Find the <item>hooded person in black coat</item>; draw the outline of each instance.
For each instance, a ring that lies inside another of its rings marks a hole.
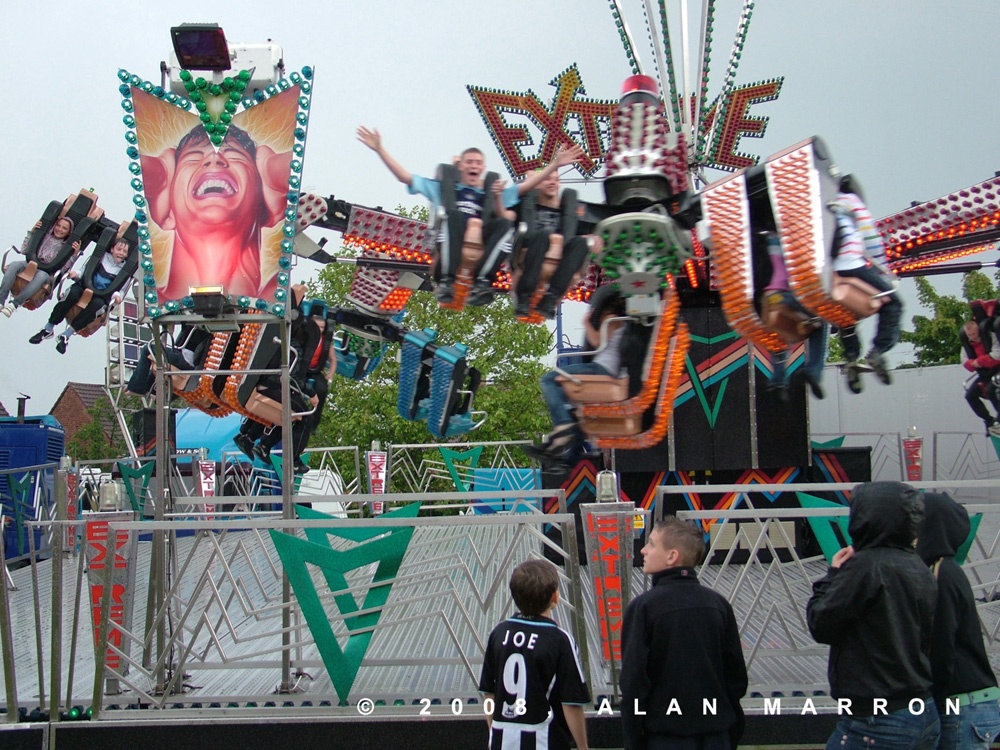
[[[930,656],[933,678],[933,692],[941,719],[942,732],[939,747],[950,749],[988,748],[1000,730],[999,690],[985,650],[980,622],[971,585],[954,557],[969,536],[971,526],[967,510],[945,493],[924,492],[925,519],[917,543],[917,553],[936,575],[938,589]]]
[[[871,741],[891,747],[934,748],[939,732],[939,721],[931,694],[930,648],[936,591],[934,577],[914,552],[914,541],[924,513],[921,492],[901,482],[872,482],[859,485],[852,493],[848,532],[854,544],[837,552],[825,577],[815,582],[807,608],[808,628],[817,642],[830,644],[828,671],[831,695],[842,705],[841,718],[826,748],[844,750],[867,747]]]

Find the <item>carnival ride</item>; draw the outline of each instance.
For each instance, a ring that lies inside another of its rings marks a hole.
[[[643,365],[623,379],[575,377],[565,384],[579,402],[582,424],[596,446],[629,453],[657,446],[671,430],[671,415],[683,388],[694,380],[685,369],[692,345],[693,311],[721,309],[726,325],[755,347],[775,351],[802,338],[803,324],[766,300],[769,267],[761,233],[779,235],[792,291],[817,317],[847,326],[872,309],[870,291],[858,309],[842,304],[830,263],[835,224],[828,205],[836,184],[831,158],[823,142],[814,137],[705,186],[701,171],[715,164],[711,144],[723,137],[706,113],[724,122],[725,101],[708,106],[703,88],[691,118],[668,58],[656,62],[660,85],[641,71],[625,24],[621,31],[635,69],[608,122],[609,148],[586,158],[606,166],[604,203],[577,203],[576,231],[601,240],[581,283],[568,294],[582,300],[600,283],[616,283],[627,298],[629,340]],[[485,416],[472,407],[481,378],[463,344],[440,342],[434,330],[406,330],[401,316],[413,291],[430,289],[434,226],[341,200],[304,194],[298,189],[307,106],[300,104],[312,83],[304,68],[297,80],[263,85],[257,94],[243,97],[251,79],[225,85],[177,75],[185,93],[199,93],[215,145],[226,143],[226,106],[213,110],[213,96],[252,110],[297,86],[287,192],[273,297],[227,296],[215,288],[176,299],[161,296],[157,275],[163,259],[142,201],[142,126],[127,125],[137,211],[134,221],[117,223],[98,215],[86,236],[100,252],[121,235],[133,242],[143,286],[137,318],[150,322],[161,372],[165,345],[197,350],[195,370],[168,374],[172,391],[212,417],[235,412],[260,425],[293,430],[294,410],[306,417],[294,372],[323,337],[330,343],[337,375],[357,379],[371,375],[390,344],[400,344],[402,365],[396,409],[402,418],[424,421],[437,440],[471,431]],[[452,622],[469,623],[468,631],[443,633],[434,646],[451,659],[449,679],[463,691],[479,632],[503,609],[495,588],[472,614],[445,581],[453,568],[496,543],[486,526],[459,517],[461,532],[428,541],[423,528],[393,531],[375,541],[393,555],[358,558],[363,569],[378,561],[376,582],[361,606],[343,591],[363,584],[328,559],[356,553],[326,548],[322,560],[282,536],[281,567],[257,530],[238,536],[250,521],[230,521],[217,538],[196,520],[166,517],[169,488],[153,501],[155,543],[141,553],[151,579],[146,628],[133,630],[112,598],[113,567],[95,556],[88,568],[97,655],[95,711],[119,699],[101,694],[104,672],[127,685],[137,705],[167,708],[172,703],[202,707],[184,696],[187,665],[221,675],[236,662],[282,663],[280,693],[291,696],[306,673],[292,674],[290,654],[301,645],[295,668],[326,663],[322,695],[347,700],[369,641],[379,622],[390,588],[383,569],[409,559],[394,596],[413,607],[400,622],[435,613],[438,599],[447,600]],[[942,262],[995,245],[1000,217],[1000,177],[912,208],[879,222],[894,271],[904,274],[940,269]],[[506,555],[486,555],[486,566],[470,575],[477,598],[513,555],[535,554],[544,525],[574,536],[564,490],[550,508],[536,489],[535,506],[552,513],[495,519],[513,531]],[[357,266],[349,294],[338,306],[314,299],[294,305],[289,275],[292,253],[319,263],[352,262]],[[319,606],[295,610],[309,625],[293,624],[286,575],[296,575],[296,598],[310,602],[305,564],[323,567],[349,646],[343,653],[306,631],[327,635],[329,614]],[[415,653],[411,640],[382,638],[376,654],[393,668],[372,693],[391,702]],[[143,522],[130,520],[109,535],[106,519],[86,542],[117,563],[117,544],[134,546]],[[147,95],[174,105],[180,95],[123,73],[123,103]],[[339,232],[358,257],[336,259],[303,232],[310,227]],[[317,520],[288,501],[295,486],[286,461],[281,482],[283,519]],[[197,695],[232,697],[273,691],[273,680],[264,687],[232,688],[223,678]],[[193,533],[177,544],[176,589],[165,585],[172,569],[164,540],[182,526]],[[731,92],[752,3],[746,2],[724,89]],[[611,622],[583,623],[583,598],[574,596],[576,632],[610,634]],[[228,603],[236,602],[247,630],[227,641]],[[78,211],[77,234],[94,207],[72,201],[46,212]],[[524,322],[541,323],[544,273]],[[318,546],[335,547],[334,534],[316,527],[304,532]],[[606,605],[608,589],[595,587],[588,613]],[[574,547],[565,551],[569,579],[578,582]],[[157,477],[169,477],[167,451],[157,453]],[[369,529],[345,528],[342,539],[370,539]],[[770,466],[752,447],[743,467]],[[307,339],[294,346],[293,307]],[[155,653],[132,659],[127,646],[146,650],[156,641]],[[576,210],[564,206],[564,237],[574,233],[568,219]],[[613,674],[608,684],[614,689],[613,644],[603,641]],[[558,240],[546,256],[550,267],[559,263]],[[167,393],[155,394],[159,413],[166,411]],[[499,294],[510,286],[506,275],[494,283]],[[448,307],[457,313],[463,307],[458,294]],[[410,533],[421,542],[407,553]],[[421,675],[417,688],[429,690],[427,676]],[[438,551],[451,543],[444,566]],[[462,658],[450,656],[454,640]],[[144,505],[131,498],[136,515]]]

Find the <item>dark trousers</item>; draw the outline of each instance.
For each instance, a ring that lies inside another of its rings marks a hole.
[[[50,325],[54,326],[64,319],[69,310],[80,301],[86,287],[81,283],[77,282],[71,286],[65,298],[58,302],[54,307],[48,321]],[[80,331],[96,319],[98,313],[106,304],[105,300],[95,296],[73,320],[72,326],[75,331]]]
[[[883,304],[877,313],[878,323],[875,337],[871,348],[881,354],[888,351],[898,342],[903,306],[895,293],[883,298]],[[870,266],[836,272],[842,276],[851,277],[860,279],[881,291],[890,291],[893,285],[885,276]],[[849,362],[859,359],[861,350],[861,344],[856,332],[855,325],[841,330],[840,336],[844,347],[845,359]]]
[[[504,261],[510,253],[513,231],[511,222],[502,218],[493,218],[483,223],[483,238],[484,252],[474,271],[474,277],[492,282]],[[434,270],[434,280],[448,279],[453,280],[461,265],[462,247],[469,216],[455,209],[449,213],[439,243],[440,256]]]
[[[541,272],[550,244],[550,234],[536,232],[527,235],[525,243],[526,248],[521,275],[516,290],[517,299],[530,299],[538,285]],[[587,262],[589,251],[586,240],[581,237],[574,237],[565,242],[557,267],[549,281],[548,292],[558,299],[565,295],[574,274]]]
[[[996,413],[1000,416],[1000,404],[996,387],[992,384],[991,376],[1000,370],[987,370],[979,369],[975,372],[980,376],[966,388],[965,399],[975,414],[986,423],[992,423],[996,421],[994,416],[990,414],[983,399],[987,399],[993,406]]]

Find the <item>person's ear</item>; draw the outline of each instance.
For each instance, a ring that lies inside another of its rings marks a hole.
[[[682,561],[681,558],[681,554],[679,550],[675,548],[667,550],[666,561],[669,567],[676,567],[680,565]]]
[[[175,170],[175,159],[176,149],[168,148],[157,156],[140,155],[140,162],[144,189],[151,217],[156,224],[166,230],[173,230],[176,225],[171,209],[170,192],[170,187]]]
[[[256,152],[256,164],[262,184],[265,209],[264,226],[273,226],[281,219],[287,203],[288,183],[292,153],[289,151],[278,153],[266,145],[259,145]]]
[[[557,588],[550,600],[550,608],[555,606],[559,604],[560,598],[559,591]]]

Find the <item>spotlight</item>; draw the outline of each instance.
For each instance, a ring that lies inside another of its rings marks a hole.
[[[203,286],[201,287],[190,287],[189,292],[194,301],[193,308],[194,313],[209,318],[217,317],[223,314],[228,301],[222,286]]]
[[[171,29],[171,36],[174,50],[181,68],[189,70],[201,70],[222,71],[231,69],[230,52],[223,29],[216,24],[183,24]]]

